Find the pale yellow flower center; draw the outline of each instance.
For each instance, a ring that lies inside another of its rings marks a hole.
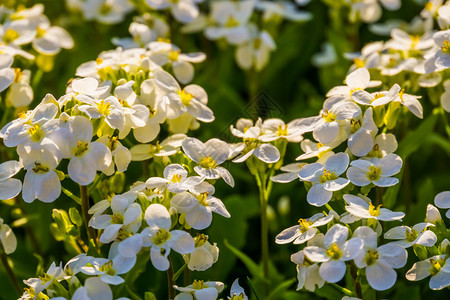
[[[208,156],[201,159],[200,160],[199,165],[203,168],[207,169],[211,168],[215,168],[216,167],[216,163],[214,159],[212,159],[211,155]]]
[[[339,177],[333,172],[329,172],[331,171],[325,169],[323,170],[323,174],[320,178],[319,181],[320,183],[324,183],[328,181],[337,179]]]
[[[322,116],[325,120],[327,122],[332,122],[336,120],[336,115],[330,112],[327,109],[323,111]]]
[[[160,245],[167,241],[170,237],[170,232],[162,228],[158,230],[156,234],[152,239],[153,243],[156,245]]]
[[[11,43],[17,39],[18,37],[19,39],[19,34],[14,30],[10,28],[8,29],[7,29],[2,38],[3,41],[7,44]]]
[[[39,142],[43,138],[44,134],[39,124],[34,124],[33,126],[28,129],[28,133],[29,133],[33,142]]]
[[[88,152],[89,147],[89,143],[80,141],[78,141],[77,145],[74,150],[74,156],[82,156],[87,150]]]
[[[375,217],[379,216],[381,207],[382,206],[381,204],[379,205],[375,208],[375,206],[371,203],[370,202],[369,209],[369,213],[370,215]]]
[[[110,113],[110,109],[111,103],[109,102],[104,102],[106,101],[102,99],[99,104],[98,102],[97,105],[99,112],[100,113],[105,116],[108,116]]]
[[[377,250],[368,250],[366,254],[364,259],[365,259],[366,264],[369,266],[373,265],[378,259],[379,256]]]
[[[367,174],[367,178],[371,181],[376,181],[380,179],[382,170],[379,168],[375,166],[371,165],[369,168],[369,172]]]
[[[35,172],[37,174],[43,174],[49,172],[50,168],[46,166],[41,164],[40,162],[35,162],[35,166],[32,168],[33,172]]]
[[[330,247],[326,252],[327,256],[334,260],[339,260],[342,256],[343,253],[342,252],[339,248],[336,243],[333,243]]]

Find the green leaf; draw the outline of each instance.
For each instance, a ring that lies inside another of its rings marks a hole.
[[[253,277],[257,277],[262,278],[263,276],[262,268],[249,257],[244,253],[238,249],[234,247],[226,240],[224,240],[224,243],[226,247],[232,251],[234,255],[240,259],[245,265]]]
[[[292,278],[292,279],[285,281],[280,284],[271,292],[267,298],[268,299],[282,299],[284,298],[283,295],[286,291],[292,284],[296,282],[297,279],[296,278]]]
[[[69,210],[69,215],[70,219],[73,223],[79,227],[83,224],[83,221],[79,212],[75,207],[71,207]]]
[[[426,144],[422,142],[430,135],[433,130],[439,116],[437,113],[433,112],[427,119],[422,122],[420,126],[413,131],[409,131],[405,138],[399,143],[398,149],[396,153],[404,159],[405,159],[414,152],[418,150],[420,147]]]
[[[145,300],[157,300],[156,296],[152,293],[150,292],[145,292],[144,299]]]

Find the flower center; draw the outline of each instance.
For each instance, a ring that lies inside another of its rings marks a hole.
[[[188,92],[183,89],[178,92],[178,96],[179,95],[183,105],[187,106],[190,105],[190,101],[195,97],[190,93]]]
[[[368,250],[364,259],[365,259],[366,264],[369,266],[373,265],[378,259],[379,256],[377,250]]]
[[[35,162],[35,166],[31,170],[37,174],[43,174],[49,172],[50,168],[44,165],[43,165],[39,162]]]
[[[440,271],[442,267],[445,263],[445,261],[444,260],[439,258],[440,259],[434,260],[436,259],[430,259],[430,262],[432,266],[429,270],[431,275],[432,276],[436,275]]]
[[[74,152],[74,156],[78,156],[76,157],[82,156],[87,150],[88,152],[89,147],[89,143],[87,142],[78,141],[77,145]]]
[[[206,200],[209,194],[208,192],[203,192],[205,193],[201,193],[199,197],[197,197],[199,202],[198,203],[203,206],[207,207],[208,205],[207,201]]]
[[[105,104],[105,100],[102,99],[97,105],[99,112],[100,113],[105,116],[108,116],[110,113],[110,108],[111,104],[110,102],[106,102]]]
[[[419,42],[420,40],[420,36],[418,35],[412,35],[410,36],[411,42],[411,48],[415,48]]]
[[[306,232],[311,225],[312,225],[312,222],[309,220],[303,219],[299,219],[298,222],[300,226],[300,230],[302,233]]]
[[[195,247],[197,248],[203,246],[208,240],[208,236],[202,233],[203,234],[197,234],[197,235],[194,239],[195,243]]]
[[[361,120],[359,120],[351,119],[350,121],[351,129],[352,130],[350,130],[352,134],[359,130],[361,128],[362,124],[361,125]]]
[[[408,242],[412,242],[415,241],[418,236],[418,234],[416,230],[414,229],[410,229],[412,230],[407,229],[405,233],[406,239]]]
[[[369,168],[369,172],[367,172],[367,178],[371,181],[376,181],[380,179],[381,175],[381,168],[379,168],[375,166],[371,165]]]
[[[174,174],[172,177],[171,182],[174,183],[180,182],[182,178],[181,174]]]
[[[444,41],[443,44],[442,48],[441,46],[442,52],[443,52],[447,54],[450,54],[450,42],[448,41]]]
[[[47,31],[39,26],[36,30],[36,38],[42,38],[45,34],[46,32]]]
[[[288,130],[287,125],[279,125],[279,126],[276,133],[278,137],[279,136],[287,136],[288,134]]]
[[[28,129],[28,133],[29,133],[33,142],[39,142],[43,138],[44,134],[39,124],[36,124],[34,125]]]
[[[124,216],[119,213],[114,213],[116,214],[112,215],[111,219],[111,223],[116,224],[123,224],[124,220]]]
[[[103,4],[102,4],[99,10],[99,14],[104,15],[108,14],[109,13],[112,11],[112,7],[111,4],[105,3]]]
[[[200,160],[199,165],[203,168],[208,169],[212,168],[216,168],[216,163],[214,159],[212,159],[211,155],[208,156],[201,159]]]
[[[365,65],[364,61],[359,58],[355,58],[353,61],[356,66],[356,67],[361,68],[363,68]]]
[[[321,183],[325,183],[325,182],[337,179],[339,177],[333,172],[329,172],[331,171],[324,169],[323,171],[323,175],[320,177],[319,182]]]
[[[117,273],[116,272],[113,268],[113,264],[112,260],[111,260],[107,262],[102,266],[101,266],[99,270],[103,272],[105,272],[105,274],[113,276]]]
[[[375,208],[375,206],[371,203],[370,202],[369,209],[369,213],[370,215],[375,217],[379,216],[381,207],[382,206],[381,204],[379,205]]]
[[[225,27],[234,27],[239,26],[239,22],[232,16],[229,16],[229,17],[225,25]]]
[[[162,228],[158,230],[156,234],[152,239],[153,243],[156,245],[160,245],[167,241],[170,237],[170,232]]]
[[[14,30],[10,28],[8,29],[7,29],[2,38],[3,41],[7,44],[11,43],[18,38],[19,38],[19,34]]]
[[[336,243],[333,243],[330,247],[326,252],[326,253],[331,259],[335,260],[339,260],[342,256],[342,252],[339,248]]]
[[[327,122],[332,122],[336,120],[336,115],[330,112],[327,109],[322,112],[322,116],[325,120]]]
[[[204,281],[202,280],[194,280],[193,285],[193,289],[200,290],[206,288],[208,288],[208,286],[204,284]]]
[[[169,60],[173,62],[178,60],[178,57],[180,53],[180,50],[175,51],[173,50],[171,51],[170,51],[168,56]]]

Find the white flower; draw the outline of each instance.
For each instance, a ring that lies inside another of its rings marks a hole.
[[[368,88],[379,86],[381,83],[380,81],[370,81],[370,75],[369,71],[365,68],[359,68],[352,72],[347,76],[345,80],[346,86],[337,86],[333,88],[328,92],[326,96],[329,97],[336,95],[341,95],[346,97],[346,99],[352,99],[352,94],[356,91],[360,90],[364,90]]]
[[[31,72],[28,70],[21,71],[20,69],[15,69],[15,74],[13,82],[11,84],[6,96],[6,100],[7,104],[17,108],[17,107],[28,106],[33,99],[34,95],[32,87],[30,86],[30,82]]]
[[[385,208],[381,208],[381,205],[375,207],[370,201],[370,199],[364,200],[363,198],[349,194],[343,196],[348,205],[344,207],[349,213],[359,218],[370,219],[374,219],[382,221],[389,221],[400,220],[406,215],[402,212],[393,212]]]
[[[194,238],[195,242],[195,248],[192,253],[183,256],[189,270],[204,271],[210,268],[218,259],[219,253],[219,249],[216,244],[211,245],[208,240],[208,236],[201,234],[196,234],[198,235]]]
[[[47,55],[54,55],[58,53],[62,48],[69,49],[73,48],[74,44],[73,40],[69,34],[66,30],[60,27],[56,26],[51,26],[49,20],[45,16],[41,20],[36,30],[36,34],[35,38],[32,43],[33,48],[38,52]]]
[[[441,71],[450,67],[450,29],[434,33],[433,37],[434,41],[437,46],[434,51],[429,52],[425,58],[428,58],[425,64],[425,71],[428,73]]]
[[[236,279],[233,283],[230,290],[230,297],[227,298],[230,300],[248,300],[248,298],[244,290],[239,284],[239,279]]]
[[[421,280],[429,276],[431,276],[429,287],[434,290],[440,290],[450,285],[450,262],[446,255],[436,255],[423,261],[420,261],[414,264],[410,270],[406,273],[406,277],[408,280],[415,281]]]
[[[98,100],[82,95],[80,95],[76,98],[80,101],[86,103],[78,107],[80,111],[86,113],[89,117],[94,119],[101,118],[113,129],[117,129],[120,131],[124,130],[125,122],[125,117],[124,110],[122,106],[116,97],[112,96],[107,97],[106,99]]]
[[[131,161],[132,155],[129,149],[125,147],[118,141],[118,137],[110,136],[106,134],[95,141],[103,144],[106,145],[111,152],[112,156],[115,159],[110,164],[108,168],[103,171],[106,175],[110,176],[114,174],[115,169],[115,165],[118,172],[122,172],[126,171]]]
[[[9,160],[0,164],[0,200],[5,200],[10,199],[15,197],[19,194],[22,189],[22,184],[20,180],[11,177],[18,173],[22,167],[21,162]]]
[[[1,217],[0,219],[0,239],[1,245],[6,254],[10,254],[14,252],[16,249],[17,245],[17,241],[15,235],[9,225],[3,223],[3,219]]]
[[[318,158],[317,162],[322,163],[324,163],[328,157],[334,154],[332,150],[333,147],[329,146],[325,146],[324,144],[314,142],[308,139],[304,140],[300,143],[301,150],[305,153],[296,158],[296,160],[303,160],[308,159],[313,157],[317,157]]]
[[[211,109],[207,107],[204,103],[207,103],[207,95],[204,89],[197,85],[189,85],[182,89],[181,88],[176,80],[168,73],[164,71],[157,71],[154,76],[156,85],[166,94],[171,104],[167,107],[172,111],[168,111],[168,118],[173,119],[182,115],[182,113],[186,112],[194,117],[198,120],[204,122],[212,122],[214,119],[214,115]]]
[[[182,142],[187,136],[184,134],[175,134],[168,137],[160,143],[157,141],[155,145],[151,144],[140,144],[133,146],[130,150],[132,157],[132,161],[141,161],[149,159],[153,157],[171,156],[177,152],[181,146]]]
[[[297,277],[298,281],[297,290],[301,290],[303,288],[313,292],[316,287],[320,288],[324,285],[325,281],[319,274],[319,268],[318,264],[310,261],[305,255],[303,250],[298,252],[291,255],[291,261],[297,265],[296,270],[297,268]]]
[[[364,156],[368,154],[373,148],[374,144],[374,136],[377,133],[378,129],[373,120],[373,113],[372,108],[368,108],[364,114],[364,118],[359,117],[350,120],[349,136],[348,141],[348,146],[351,152],[356,156]]]
[[[204,300],[214,300],[218,298],[218,293],[223,290],[224,286],[222,282],[218,282],[208,281],[204,282],[203,280],[194,280],[193,284],[186,287],[182,287],[174,286],[175,289],[181,292],[180,294],[175,297],[175,300],[182,300],[193,299]]]
[[[133,10],[133,6],[131,4],[128,0],[88,0],[82,3],[82,10],[84,15],[87,20],[95,20],[102,23],[107,24],[114,24],[122,22],[126,14],[132,10]]]
[[[375,158],[371,158],[370,160],[360,159],[351,162],[347,174],[348,179],[354,184],[358,186],[365,186],[371,183],[380,187],[386,187],[395,185],[400,181],[396,178],[390,177],[400,172],[402,165],[402,160],[397,154],[388,154],[381,159]]]
[[[97,215],[93,216],[89,222],[89,226],[90,226],[96,229],[102,229],[104,230],[100,237],[99,241],[103,243],[109,243],[115,240],[118,235],[120,230],[124,227],[133,223],[136,223],[137,228],[139,228],[141,221],[141,208],[139,204],[130,202],[126,197],[120,197],[117,195],[111,199],[111,205],[112,215]]]
[[[205,178],[200,176],[195,176],[187,177],[188,173],[185,168],[178,164],[169,164],[164,170],[163,174],[164,178],[156,177],[152,177],[147,180],[146,183],[147,186],[152,186],[157,187],[160,191],[164,191],[166,187],[170,192],[175,193],[181,193],[191,189],[195,186],[201,183]]]
[[[344,277],[346,270],[346,265],[345,261],[349,261],[359,255],[363,246],[363,241],[359,238],[354,237],[348,240],[348,228],[339,224],[336,224],[328,230],[323,240],[323,246],[308,246],[303,249],[304,254],[313,262],[322,262],[319,268],[319,275],[325,280],[332,283],[340,281]]]
[[[255,8],[259,10],[263,11],[263,19],[266,21],[273,21],[281,19],[279,18],[284,18],[287,20],[296,22],[303,21],[307,21],[311,19],[312,15],[308,12],[298,11],[296,6],[292,3],[287,1],[279,1],[275,2],[269,1],[257,1],[255,4]],[[297,3],[301,5],[299,0]]]
[[[313,135],[316,140],[323,144],[328,144],[334,141],[339,136],[340,130],[340,121],[349,120],[355,118],[361,114],[361,110],[359,106],[352,102],[345,101],[341,101],[336,103],[332,101],[326,101],[322,110],[319,116],[317,117],[313,131]]]
[[[261,143],[260,139],[262,132],[262,123],[261,118],[257,120],[254,127],[252,121],[247,119],[241,119],[237,121],[236,128],[230,126],[231,133],[235,136],[243,139],[243,142],[235,144],[231,152],[230,157],[233,157],[240,153],[239,157],[233,158],[233,162],[240,163],[245,161],[252,155],[256,156],[257,158],[266,163],[276,163],[280,158],[280,154],[278,149],[270,143]]]
[[[406,264],[407,258],[407,252],[403,247],[391,243],[377,247],[377,235],[370,227],[364,226],[359,226],[354,232],[353,237],[358,237],[362,239],[364,244],[363,249],[354,260],[358,268],[366,268],[366,275],[369,285],[374,289],[378,291],[386,290],[392,287],[395,283],[397,278],[397,273],[393,270],[402,267]]]
[[[283,183],[287,183],[299,178],[298,173],[301,168],[307,164],[305,163],[293,163],[281,167],[280,170],[286,172],[270,177],[270,179],[274,182]]]
[[[334,191],[341,190],[351,182],[347,179],[339,177],[348,168],[349,158],[346,153],[339,153],[329,157],[324,164],[314,163],[304,166],[299,172],[300,179],[314,183],[314,184],[308,192],[307,197],[308,203],[315,206],[323,206],[331,200]]]
[[[152,8],[156,10],[162,10],[170,8],[171,12],[175,19],[183,23],[188,23],[192,21],[198,17],[199,13],[199,9],[196,3],[198,0],[181,0],[177,1],[163,0],[145,0],[146,4]]]
[[[415,115],[417,117],[422,119],[423,117],[423,109],[421,104],[418,99],[422,98],[421,97],[421,96],[406,94],[404,89],[402,89],[394,100],[394,102],[397,102],[407,107],[409,111]]]
[[[427,210],[426,215],[425,222],[435,224],[440,221],[442,220],[439,210],[434,206],[432,204],[428,204],[427,206]]]
[[[180,49],[176,45],[169,43],[163,42],[157,41],[159,42],[153,42],[148,45],[151,52],[149,58],[159,66],[171,65],[173,69],[174,74],[177,80],[184,84],[191,82],[194,76],[194,68],[191,63],[198,63],[202,62],[206,59],[206,55],[204,53],[200,52],[186,54],[182,53]]]
[[[284,230],[276,236],[275,242],[278,244],[286,244],[292,242],[295,244],[301,244],[311,239],[315,236],[318,231],[318,227],[325,225],[332,221],[337,215],[333,210],[327,216],[322,213],[318,213],[314,215],[308,219],[299,219],[299,224],[291,227]]]
[[[448,191],[444,192],[442,192],[436,195],[434,202],[437,207],[444,209],[449,209],[450,207],[450,192]],[[447,218],[450,218],[450,210],[447,210],[446,215]]]
[[[169,267],[168,255],[172,249],[181,254],[187,254],[192,252],[195,247],[194,239],[187,232],[180,230],[174,230],[170,231],[171,225],[171,221],[170,214],[164,206],[160,204],[152,204],[147,209],[145,213],[145,220],[149,226],[142,231],[143,243],[143,247],[151,247],[150,256],[152,262],[156,269],[163,271],[167,270]]]
[[[87,185],[93,181],[98,170],[102,171],[110,166],[112,159],[111,152],[104,144],[97,142],[91,142],[93,131],[93,126],[87,118],[80,116],[70,117],[68,124],[72,137],[68,142],[72,155],[68,167],[68,172],[71,179],[81,185]]]
[[[132,258],[124,257],[120,255],[116,255],[113,259],[99,258],[92,258],[87,266],[81,267],[80,271],[85,274],[92,276],[98,275],[101,280],[107,284],[118,285],[123,283],[124,279],[118,275],[124,274],[128,272],[132,269],[136,262],[136,257]]]
[[[39,295],[39,293],[43,291],[49,287],[53,282],[54,281],[60,281],[64,278],[64,274],[63,270],[62,265],[56,266],[56,262],[53,262],[47,271],[44,275],[38,278],[30,278],[26,280],[24,280],[24,283],[34,289],[35,295]]]
[[[84,286],[78,288],[73,295],[71,299],[74,300],[113,300],[113,295],[111,289],[107,283],[103,282],[100,278],[96,277],[91,277],[85,280]]]
[[[229,1],[216,1],[211,3],[211,19],[218,25],[205,28],[205,34],[208,39],[215,40],[222,38],[225,38],[230,44],[235,45],[241,44],[249,39],[250,35],[247,24],[253,12],[254,6],[256,1],[250,0],[246,0],[237,2]]]
[[[374,107],[384,105],[393,101],[398,95],[401,89],[399,85],[395,84],[389,91],[381,91],[373,93],[369,93],[363,90],[358,90],[352,93],[352,99],[357,103],[363,105],[370,105]]]
[[[203,182],[190,189],[191,193],[185,192],[175,195],[171,200],[171,206],[175,207],[178,213],[185,214],[185,220],[191,227],[198,230],[202,230],[210,226],[212,219],[212,213],[214,212],[227,218],[231,217],[229,213],[221,200],[213,196],[214,192],[214,187],[210,184],[206,182]]]
[[[427,230],[427,227],[434,226],[434,225],[430,223],[426,223],[422,222],[415,225],[411,228],[407,226],[398,226],[391,229],[385,233],[384,237],[387,239],[393,239],[398,240],[391,243],[397,244],[405,248],[411,247],[416,244],[424,246],[429,247],[433,246],[437,240],[437,236],[433,231]]]
[[[44,202],[52,202],[58,198],[61,192],[61,185],[60,180],[55,170],[62,158],[61,153],[57,147],[51,142],[44,140],[40,146],[31,146],[29,145],[17,148],[18,153],[23,161],[24,169],[27,170],[23,183],[22,198],[28,203],[32,202],[36,198]]]
[[[252,26],[250,28],[255,30],[250,30],[252,38],[244,43],[240,44],[236,49],[235,56],[238,66],[244,70],[248,70],[253,68],[257,71],[261,71],[268,63],[270,58],[270,53],[276,50],[276,45],[271,36],[267,31],[260,31],[259,33],[257,28]]]
[[[194,169],[199,175],[203,176],[207,179],[217,179],[222,177],[227,184],[233,187],[234,185],[234,179],[226,168],[218,166],[226,161],[230,153],[230,149],[228,144],[218,139],[214,138],[209,140],[203,144],[199,139],[187,137],[182,143],[183,150],[188,157],[198,164]]]
[[[387,133],[380,133],[375,139],[374,145],[372,149],[366,156],[369,157],[373,157],[382,158],[388,154],[391,153],[395,152],[397,150],[398,144],[395,136],[391,133],[385,134]]]
[[[264,142],[269,142],[274,141],[280,138],[283,138],[290,142],[297,143],[303,141],[303,133],[301,124],[299,124],[298,120],[294,120],[286,124],[280,119],[267,119],[263,122],[262,127],[262,133],[259,137],[260,140]]]

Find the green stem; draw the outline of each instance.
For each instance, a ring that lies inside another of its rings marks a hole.
[[[353,280],[354,288],[355,288],[355,292],[358,298],[363,299],[362,290],[361,285],[358,279],[357,268],[355,264],[353,263],[351,263],[350,268],[350,273]]]
[[[2,250],[1,249],[0,255],[0,259],[2,263],[8,277],[13,285],[19,296],[22,295],[23,290],[21,288],[8,261],[7,257],[4,251]]]
[[[89,240],[93,240],[95,244],[96,236],[94,228],[93,228],[88,225],[90,217],[88,212],[89,208],[89,200],[87,186],[84,186],[80,185],[80,194],[82,210],[84,220],[87,232],[88,238]]]
[[[168,258],[169,262],[169,269],[167,270],[168,286],[168,299],[174,299],[175,297],[175,290],[173,286],[175,285],[174,278],[173,266],[169,254]]]
[[[88,189],[88,193],[89,193],[94,189],[95,189],[102,179],[104,178],[105,174],[102,172],[101,174],[97,176],[97,177],[92,184]]]
[[[62,192],[77,203],[81,205],[81,199],[75,195],[70,191],[67,189],[63,187],[61,187]]]
[[[261,174],[257,174],[257,180],[259,191],[260,196],[261,218],[261,250],[263,266],[263,275],[266,280],[264,284],[266,294],[268,294],[269,290],[268,282],[269,276],[268,264],[269,260],[268,241],[268,229],[267,212],[267,208],[268,196],[266,186],[266,182],[265,175],[261,176]]]
[[[439,112],[441,113],[442,119],[444,123],[446,132],[449,137],[450,137],[450,128],[448,120],[446,114],[445,110],[443,108],[439,108]]]
[[[356,295],[353,292],[335,283],[329,283],[329,285],[330,285],[339,291],[346,295],[350,297],[354,297]]]
[[[186,268],[187,266],[187,264],[184,264],[173,276],[173,281],[176,282],[176,281],[181,275]]]

